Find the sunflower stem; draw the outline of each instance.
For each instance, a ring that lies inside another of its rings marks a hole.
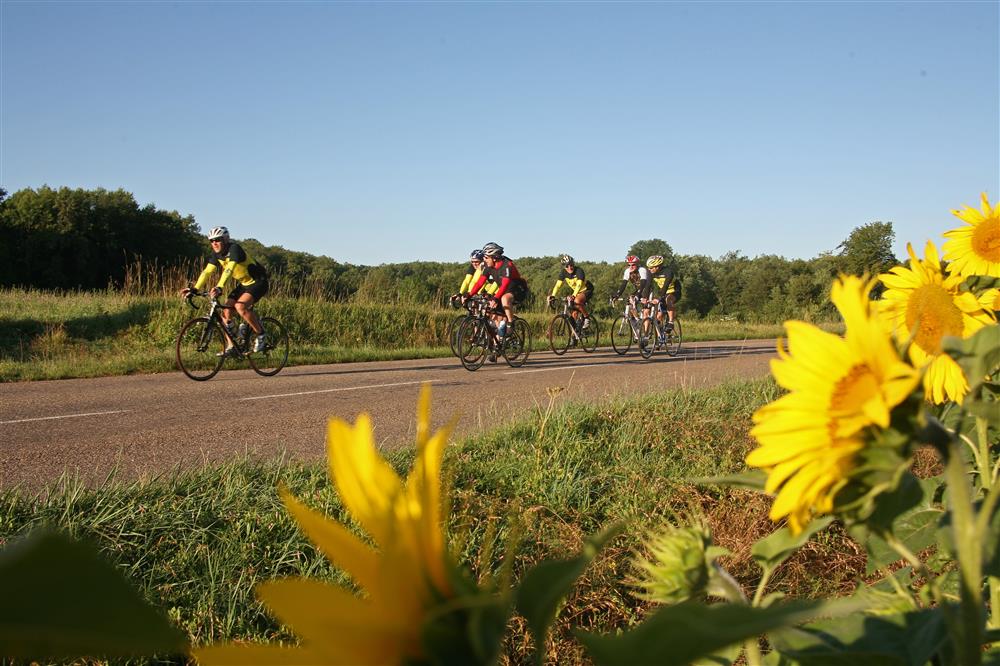
[[[880,532],[881,538],[899,555],[909,563],[915,572],[924,577],[931,591],[932,596],[936,602],[940,603],[942,601],[939,594],[939,589],[934,575],[927,567],[905,544],[898,540],[892,532],[888,531]],[[890,575],[890,580],[896,580]]]
[[[948,486],[949,506],[951,515],[953,536],[960,573],[960,617],[958,623],[951,623],[956,653],[957,662],[964,665],[975,666],[981,663],[981,646],[983,638],[982,554],[972,502],[972,495],[967,472],[957,440],[953,437],[949,443],[945,474]]]
[[[992,486],[990,465],[991,461],[988,437],[988,424],[986,419],[982,417],[976,417],[976,427],[979,444],[978,462],[981,480],[981,488],[984,493]]]

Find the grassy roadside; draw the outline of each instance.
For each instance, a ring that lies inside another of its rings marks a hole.
[[[766,518],[767,500],[747,492],[693,487],[683,479],[734,471],[751,445],[748,434],[751,413],[779,393],[771,380],[730,384],[707,390],[670,392],[594,405],[561,404],[558,397],[514,424],[452,443],[445,460],[452,489],[451,533],[454,548],[477,576],[496,569],[515,514],[528,517],[527,537],[517,554],[515,573],[537,559],[576,551],[584,537],[612,521],[629,520],[629,529],[590,567],[564,608],[550,643],[551,663],[587,663],[569,629],[570,617],[578,627],[608,631],[628,626],[647,611],[622,582],[629,572],[628,559],[645,528],[676,514],[701,514],[713,528],[716,542],[733,552],[724,564],[748,588],[759,575],[748,554],[755,538],[774,529]],[[282,482],[306,502],[341,519],[345,517],[322,466],[241,460],[221,466],[166,476],[149,482],[124,484],[112,482],[90,491],[69,479],[36,498],[9,492],[0,494],[0,544],[30,527],[48,523],[98,543],[150,600],[185,628],[196,643],[224,640],[280,641],[292,638],[252,599],[253,584],[278,576],[305,575],[346,583],[297,532],[279,504],[275,487]],[[854,543],[836,531],[828,531],[781,567],[771,587],[797,597],[848,591],[863,570],[864,558]],[[506,650],[509,663],[525,663],[530,655],[529,639],[518,621]],[[396,469],[407,470],[413,451],[399,450],[388,454]]]
[[[178,298],[162,296],[136,296],[118,292],[49,292],[36,290],[0,289],[0,381],[20,381],[175,371],[172,345],[183,322],[197,314]],[[369,305],[274,297],[263,301],[260,312],[279,318],[288,328],[292,344],[290,364],[310,364],[440,357],[448,356],[447,327],[460,311],[400,305]],[[687,341],[774,338],[782,333],[780,324],[743,324],[733,321],[684,320],[684,334]],[[552,315],[551,311],[523,313],[533,330],[536,349],[545,347],[544,335]],[[595,312],[607,324],[612,313],[599,310]]]

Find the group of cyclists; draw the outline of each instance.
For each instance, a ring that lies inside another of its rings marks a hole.
[[[502,337],[513,318],[513,306],[520,304],[528,294],[526,281],[522,278],[511,260],[503,255],[504,248],[492,242],[470,252],[469,265],[459,291],[452,299],[463,301],[481,292],[491,296],[503,305],[504,317],[498,317],[498,333]],[[647,258],[645,267],[638,256],[628,255],[625,260],[626,266],[618,291],[610,297],[612,304],[631,286],[644,317],[656,317],[664,326],[665,333],[673,329],[677,303],[681,295],[680,283],[661,255],[653,255]],[[566,298],[573,305],[571,315],[575,320],[582,316],[581,329],[585,331],[590,327],[590,316],[587,304],[594,294],[594,286],[571,255],[564,253],[561,257],[562,268],[547,299],[550,306],[557,300],[559,293],[564,285],[572,291]]]
[[[228,295],[222,315],[223,321],[230,335],[222,355],[234,355],[232,340],[236,337],[231,313],[233,308],[254,333],[253,352],[265,349],[266,337],[259,319],[253,310],[253,305],[267,294],[269,287],[267,272],[263,265],[250,257],[238,243],[232,242],[227,227],[220,226],[212,229],[208,235],[212,253],[193,287],[180,290],[183,297],[202,290],[216,271],[221,274],[209,293],[212,298],[219,298],[228,280],[233,279],[236,285]],[[528,297],[528,286],[512,260],[504,254],[504,248],[493,241],[470,253],[469,265],[458,293],[452,298],[463,302],[481,293],[493,300],[496,311],[497,335],[502,338],[513,321],[515,308]],[[644,316],[655,316],[669,332],[673,327],[676,304],[681,295],[680,283],[661,255],[649,256],[643,267],[639,257],[631,254],[625,258],[626,267],[618,290],[610,299],[612,303],[621,297],[630,284]],[[562,268],[546,301],[552,306],[564,285],[572,291],[565,297],[573,306],[571,315],[575,318],[584,317],[580,327],[585,331],[590,327],[590,316],[587,304],[594,295],[594,286],[570,254],[562,254],[561,259]]]

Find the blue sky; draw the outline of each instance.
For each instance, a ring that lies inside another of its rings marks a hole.
[[[663,237],[678,253],[717,256],[729,251],[806,258],[835,249],[854,227],[877,220],[894,222],[897,255],[960,224],[948,211],[1000,192],[1000,4],[993,2],[666,3],[530,2],[339,3],[321,2],[2,2],[0,9],[0,185],[11,192],[41,185],[129,190],[141,202],[194,215],[203,229],[226,224],[235,235],[355,263],[464,259],[470,249],[492,239],[514,256],[570,253],[583,260],[619,260],[637,239]]]

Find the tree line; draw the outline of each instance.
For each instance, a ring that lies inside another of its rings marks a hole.
[[[137,264],[184,267],[195,274],[210,250],[193,216],[160,209],[151,203],[141,207],[130,192],[121,190],[53,188],[23,189],[10,196],[0,188],[0,285],[68,289],[102,289],[122,285],[129,268]],[[678,254],[662,239],[639,240],[626,252],[644,258],[659,253],[682,282],[683,296],[678,310],[690,315],[769,321],[791,318],[821,319],[834,315],[828,297],[829,284],[838,273],[858,274],[883,272],[898,262],[891,249],[895,237],[891,222],[876,221],[855,228],[837,248],[807,260],[765,255],[750,258],[735,250],[719,257]],[[450,262],[412,262],[374,266],[355,265],[278,246],[266,246],[251,238],[238,241],[267,267],[285,296],[322,298],[327,300],[442,305],[461,283],[467,265],[464,261]],[[552,288],[560,269],[559,257],[514,256],[521,273],[528,281],[538,308]],[[619,288],[624,263],[579,261],[595,287],[596,297],[604,299]]]

